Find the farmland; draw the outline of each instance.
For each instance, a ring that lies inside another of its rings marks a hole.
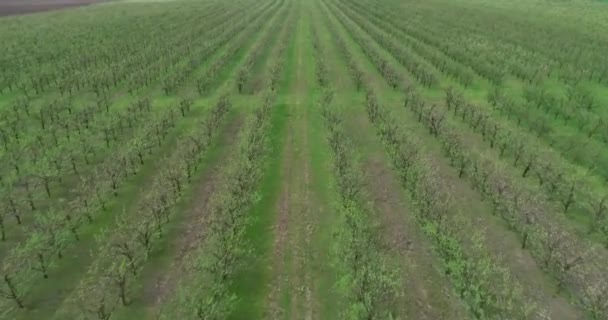
[[[0,319],[504,319],[608,319],[608,32],[608,6],[600,1],[557,0],[229,0],[115,1],[37,13],[17,14],[99,1],[0,1],[0,32]]]
[[[0,3],[0,16],[5,15],[11,15],[51,10],[74,6],[86,5],[99,2],[104,0],[2,0]]]

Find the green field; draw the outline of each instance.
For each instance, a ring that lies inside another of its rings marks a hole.
[[[106,319],[362,319],[608,319],[608,3],[593,0],[170,0],[126,0],[0,18],[0,319]]]

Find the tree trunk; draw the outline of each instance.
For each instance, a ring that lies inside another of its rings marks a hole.
[[[40,272],[41,270],[44,279],[48,279],[48,276],[46,263],[44,257],[42,253],[38,253],[37,256],[39,262],[40,268]]]
[[[4,280],[10,292],[9,294],[10,298],[14,301],[20,309],[24,309],[24,305],[22,299],[20,298],[14,285],[10,279],[8,275],[4,275]]]
[[[5,227],[4,223],[4,219],[1,215],[0,218],[0,241],[4,242],[5,241],[6,241]]]
[[[126,296],[126,274],[119,279],[119,293],[121,301],[124,307],[128,305],[128,302]]]
[[[44,182],[44,185],[46,193],[49,198],[51,197],[50,186],[50,182],[48,177],[44,177],[46,178],[43,178]]]
[[[523,172],[522,177],[524,177],[524,179],[527,175],[532,166],[532,162],[530,160],[526,166]]]

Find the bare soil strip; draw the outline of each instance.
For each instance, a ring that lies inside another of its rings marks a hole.
[[[570,303],[565,297],[558,293],[557,286],[535,261],[528,251],[522,249],[516,234],[498,217],[491,214],[493,210],[489,205],[482,200],[480,194],[466,181],[459,178],[456,170],[449,165],[448,161],[441,150],[438,142],[428,135],[428,130],[416,122],[414,115],[405,111],[401,106],[401,96],[392,93],[379,96],[381,103],[395,107],[394,114],[404,121],[402,122],[410,127],[426,146],[425,151],[435,163],[440,175],[452,191],[453,199],[456,206],[454,210],[462,213],[464,217],[473,221],[485,231],[487,249],[494,257],[499,258],[501,262],[524,287],[524,294],[539,305],[539,312],[550,319],[581,319],[582,315],[578,309]],[[368,65],[367,71],[373,86],[377,92],[391,92],[391,90],[377,71]],[[407,74],[406,70],[395,61],[393,57],[388,54],[385,49],[378,46],[379,50],[392,64],[400,74]],[[360,61],[367,61],[367,57],[357,48],[356,55],[360,57]]]
[[[380,142],[374,134],[373,129],[364,114],[359,113],[353,116],[347,123],[355,145],[364,146],[357,150],[362,153],[362,166],[365,176],[365,189],[371,207],[377,215],[378,233],[383,248],[388,255],[394,258],[400,269],[402,285],[400,312],[412,319],[465,319],[469,317],[466,308],[453,291],[450,282],[439,272],[439,263],[433,254],[433,249],[417,225],[414,215],[408,205],[399,182],[396,178]]]
[[[283,318],[285,312],[282,308],[281,301],[282,292],[287,278],[285,267],[285,257],[286,253],[289,214],[290,192],[291,170],[288,170],[290,163],[293,163],[293,153],[291,149],[293,146],[293,138],[291,120],[289,120],[287,133],[282,157],[281,170],[282,183],[281,184],[281,192],[277,204],[277,210],[278,214],[273,227],[274,238],[272,250],[272,262],[273,278],[269,295],[269,317],[272,319],[279,319]]]
[[[523,284],[524,293],[538,302],[539,313],[548,319],[565,320],[582,319],[582,313],[565,298],[558,290],[557,286],[536,262],[529,252],[521,248],[518,236],[497,216],[491,214],[492,210],[491,206],[482,200],[480,195],[468,185],[466,181],[458,178],[458,173],[449,165],[448,160],[436,154],[433,160],[446,182],[454,192],[455,203],[463,213],[485,232],[487,248],[494,256],[500,257],[502,262],[506,265],[513,276]]]
[[[331,83],[335,84],[336,93],[352,93],[350,99],[338,94],[335,100],[338,107],[345,107],[347,118],[346,127],[361,158],[361,162],[366,184],[365,190],[372,212],[376,214],[379,225],[378,233],[382,244],[389,256],[393,257],[400,268],[403,288],[401,306],[401,312],[409,318],[414,319],[465,319],[469,317],[465,306],[453,292],[451,285],[438,269],[440,261],[433,256],[433,249],[416,223],[413,213],[408,206],[406,198],[391,166],[382,144],[377,137],[374,129],[369,122],[363,108],[363,102],[357,96],[354,83],[351,79],[346,62],[340,54],[333,38],[325,32],[320,32],[324,43]],[[317,15],[321,15],[322,6],[318,5]],[[323,24],[320,30],[326,30],[327,26]]]
[[[158,311],[158,307],[163,305],[171,296],[179,282],[180,277],[185,273],[187,257],[204,241],[208,215],[208,200],[220,184],[222,164],[222,159],[227,159],[236,144],[238,133],[244,122],[244,116],[241,112],[225,126],[220,135],[216,146],[217,151],[200,177],[189,207],[181,218],[180,224],[174,232],[178,236],[170,240],[168,252],[171,256],[167,259],[171,263],[164,268],[156,270],[144,281],[144,303],[150,305],[151,311]]]

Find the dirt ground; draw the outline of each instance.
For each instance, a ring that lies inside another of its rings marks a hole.
[[[13,15],[35,12],[53,10],[68,7],[78,6],[107,1],[109,0],[0,0],[0,16]]]

